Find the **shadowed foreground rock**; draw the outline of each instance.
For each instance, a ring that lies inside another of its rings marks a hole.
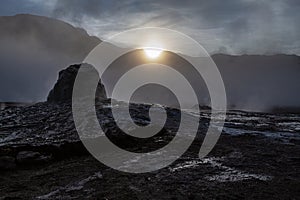
[[[40,103],[27,107],[11,107],[0,111],[0,199],[166,199],[295,199],[299,196],[300,176],[299,166],[300,160],[300,115],[292,114],[284,114],[280,115],[234,111],[228,113],[225,126],[220,139],[212,152],[205,159],[199,159],[197,155],[209,120],[209,113],[201,113],[201,121],[197,137],[187,152],[178,160],[168,167],[154,172],[141,174],[127,174],[112,169],[102,164],[89,155],[80,141],[73,123],[71,108],[69,103],[54,104],[50,103]],[[175,109],[168,109],[168,120],[164,129],[150,140],[139,142],[125,137],[115,125],[111,112],[109,101],[103,102],[102,106],[96,108],[99,121],[109,138],[124,149],[135,152],[147,152],[161,147],[173,138],[178,125],[179,111]],[[149,123],[148,113],[149,105],[137,104],[131,106],[131,114],[136,123],[145,125]],[[121,103],[117,104],[120,113],[125,110],[125,104]],[[187,112],[193,117],[198,115],[192,111]],[[144,165],[155,165],[155,160]],[[185,130],[188,138],[189,130]],[[88,125],[88,120],[83,123]],[[119,119],[123,121],[128,119]]]

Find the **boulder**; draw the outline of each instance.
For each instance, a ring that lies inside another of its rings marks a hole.
[[[98,73],[92,65],[86,64],[74,64],[63,70],[59,72],[59,76],[57,81],[53,88],[49,93],[48,97],[47,98],[47,102],[55,103],[59,103],[71,101],[72,97],[73,87],[76,76],[80,67],[84,67],[82,72],[87,78],[87,82],[90,76],[91,77],[98,76]],[[103,100],[107,99],[106,92],[104,86],[101,82],[101,80],[99,80],[95,95],[95,99],[100,101]]]

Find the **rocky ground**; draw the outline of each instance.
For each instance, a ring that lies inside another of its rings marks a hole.
[[[228,112],[224,130],[217,144],[211,153],[204,160],[197,157],[209,120],[210,112],[201,112],[201,124],[196,139],[185,154],[178,160],[168,167],[154,172],[141,174],[131,174],[117,171],[102,164],[92,157],[85,149],[80,141],[74,126],[70,104],[66,103],[62,104],[40,103],[27,107],[8,107],[0,112],[0,199],[165,199],[299,199],[300,193],[300,114],[270,114],[233,111]],[[169,118],[164,129],[151,139],[140,142],[127,138],[123,135],[121,140],[118,140],[118,134],[110,136],[110,139],[120,146],[129,150],[142,152],[151,150],[161,147],[171,140],[176,131],[179,111],[175,109],[167,109]],[[107,129],[107,134],[112,132],[119,133],[112,119],[109,105],[103,105],[97,108],[97,114],[101,125]],[[145,105],[133,105],[131,113],[136,122],[142,124],[150,123],[146,114],[149,106]],[[193,117],[199,116],[191,110],[184,111]]]

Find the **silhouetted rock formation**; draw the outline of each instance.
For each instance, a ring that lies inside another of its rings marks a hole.
[[[91,76],[98,76],[98,75],[97,71],[93,68],[93,66],[86,64],[83,65],[79,64],[74,64],[76,65],[72,65],[65,69],[59,72],[59,76],[57,81],[54,87],[49,93],[47,100],[49,102],[57,102],[55,103],[70,101],[72,98],[73,87],[76,76],[80,67],[84,67],[84,72],[83,70],[84,75],[87,75],[87,78]],[[102,100],[107,99],[106,93],[105,90],[104,85],[99,81],[96,92],[95,97],[96,99],[101,101]]]

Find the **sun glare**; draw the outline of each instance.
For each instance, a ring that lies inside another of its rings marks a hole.
[[[162,50],[157,48],[144,48],[144,51],[147,57],[151,59],[155,59],[159,57],[162,52]]]

